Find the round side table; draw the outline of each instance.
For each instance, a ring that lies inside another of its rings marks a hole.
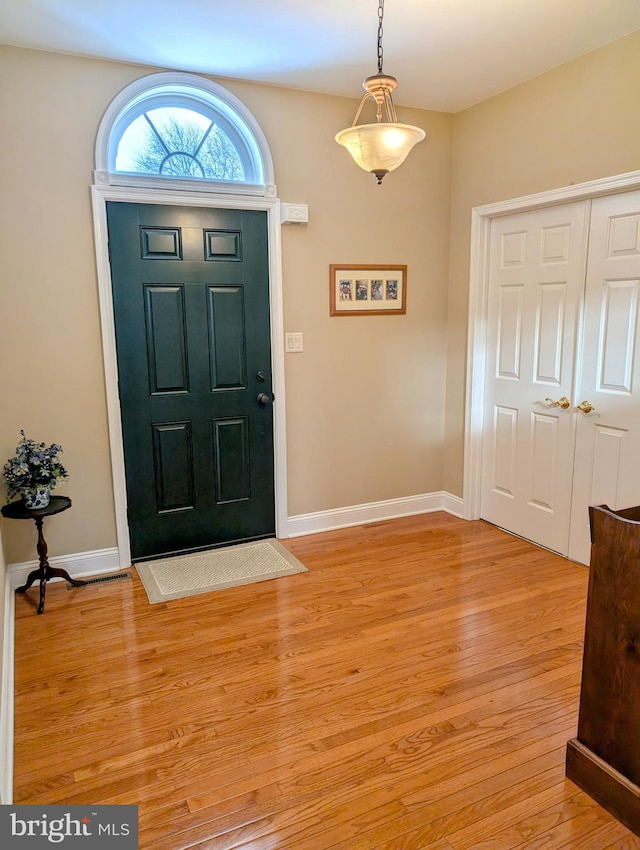
[[[8,519],[35,520],[38,535],[37,550],[39,558],[39,568],[30,573],[26,583],[22,586],[17,588],[16,592],[25,593],[37,579],[40,584],[40,599],[37,613],[41,615],[44,611],[46,583],[49,579],[56,577],[65,578],[72,586],[81,586],[87,583],[81,580],[72,579],[65,569],[50,567],[47,557],[47,545],[43,533],[43,526],[44,518],[61,512],[70,508],[72,503],[70,498],[63,496],[52,496],[48,507],[37,509],[28,509],[22,500],[17,500],[4,506],[0,509],[1,515]]]

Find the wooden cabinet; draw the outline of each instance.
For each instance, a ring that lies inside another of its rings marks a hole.
[[[566,775],[636,834],[640,836],[640,506],[613,512],[606,505],[589,508],[592,541],[582,677],[577,737],[569,741],[567,747]]]

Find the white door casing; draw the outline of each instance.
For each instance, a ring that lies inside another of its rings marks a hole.
[[[102,117],[96,138],[94,184],[91,188],[105,379],[117,539],[120,567],[124,568],[130,565],[130,544],[128,531],[126,485],[120,409],[106,210],[107,201],[256,210],[264,210],[267,214],[273,391],[276,534],[281,537],[288,537],[287,482],[283,328],[283,315],[280,217],[281,205],[276,192],[273,163],[267,140],[258,123],[246,106],[230,92],[212,81],[192,74],[163,72],[141,77],[128,85],[114,98]],[[197,110],[200,104],[206,113],[217,114],[235,129],[249,158],[252,176],[258,183],[177,180],[143,174],[119,172],[116,166],[117,146],[128,119],[146,102],[152,103],[160,94],[170,102],[190,101]]]
[[[237,209],[258,209],[267,211],[270,288],[272,370],[273,376],[274,452],[276,537],[288,538],[286,436],[284,366],[284,339],[279,199],[185,192],[167,189],[93,185],[92,190],[93,214],[105,379],[117,539],[120,568],[127,568],[131,562],[131,557],[127,513],[126,483],[119,395],[110,265],[109,261],[106,201],[113,201]]]

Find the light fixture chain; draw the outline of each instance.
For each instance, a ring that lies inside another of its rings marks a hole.
[[[389,171],[393,171],[402,163],[413,147],[425,137],[425,132],[420,128],[398,122],[391,94],[397,84],[396,77],[383,74],[383,28],[384,0],[378,0],[378,74],[367,77],[362,83],[366,92],[361,99],[352,126],[338,133],[335,137],[336,141],[347,149],[358,166],[374,175],[378,185]],[[369,100],[375,101],[377,123],[357,124],[364,106]]]
[[[378,11],[378,73],[382,73],[383,69],[383,44],[382,46],[383,31],[384,0],[379,0]]]

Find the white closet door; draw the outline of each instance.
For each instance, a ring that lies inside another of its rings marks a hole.
[[[494,219],[491,228],[481,510],[481,517],[564,555],[568,552],[576,414],[572,413],[576,340],[584,285],[588,204],[581,202]],[[549,403],[565,397],[571,402],[567,410]]]
[[[640,258],[640,191],[630,193],[600,198],[592,202],[591,221],[586,278],[582,366],[577,397],[573,399],[576,422],[576,442],[569,558],[589,564],[590,547],[588,505],[606,504],[614,510],[640,505],[640,346],[639,342]],[[589,401],[594,407],[593,412],[585,413],[574,406]]]

